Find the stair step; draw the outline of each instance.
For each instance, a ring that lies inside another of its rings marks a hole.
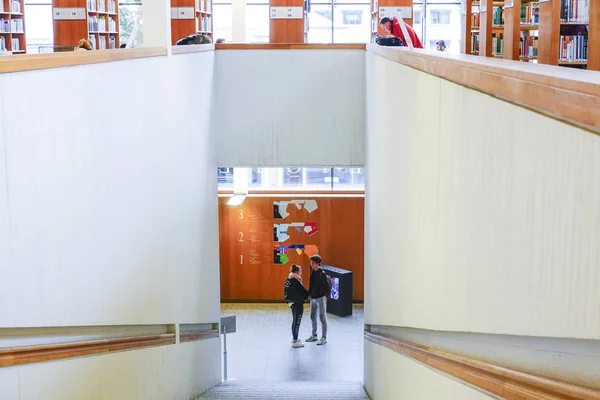
[[[368,400],[368,397],[360,383],[338,382],[323,382],[301,381],[286,382],[266,381],[255,382],[249,381],[228,381],[222,383],[200,397],[200,399],[214,399],[229,400],[242,399],[249,400],[253,399],[268,400],[294,399],[301,400]]]

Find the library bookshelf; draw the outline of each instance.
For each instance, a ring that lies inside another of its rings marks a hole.
[[[210,42],[213,42],[212,11],[212,0],[171,0],[171,18],[172,44],[175,45],[178,40],[196,33],[210,38]]]
[[[412,27],[414,26],[413,19],[414,17],[413,0],[371,0],[371,41],[373,42],[377,36],[383,36],[391,34],[383,30],[379,24],[380,19],[385,16],[402,18],[406,24],[408,24]]]
[[[594,70],[600,70],[600,5],[597,0],[553,0],[540,2],[540,21],[539,54],[538,59],[539,63]]]
[[[481,5],[475,0],[465,0],[463,4],[464,40],[463,53],[476,54],[489,57],[502,57],[506,59],[584,69],[600,70],[600,3],[596,0],[507,0],[503,3],[492,0],[481,0]],[[499,20],[497,7],[501,7],[502,13]],[[480,27],[476,25],[481,20]]]
[[[102,50],[119,48],[119,29],[118,0],[53,0],[54,36],[54,46],[76,46],[81,39],[87,38],[91,43],[94,50]]]
[[[0,0],[0,54],[12,52],[12,54],[22,54],[26,53],[26,40],[25,29],[24,6],[24,0]]]

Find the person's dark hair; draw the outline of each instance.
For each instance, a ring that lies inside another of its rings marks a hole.
[[[300,267],[298,265],[294,264],[293,263],[290,269],[290,272],[293,273],[297,273],[300,269]]]
[[[221,38],[219,38],[214,42],[217,44],[225,43],[225,39]]]
[[[388,17],[382,17],[380,21],[380,25],[383,25],[388,22],[392,22],[392,20]]]
[[[314,256],[310,257],[310,260],[319,265],[321,265],[322,259],[320,255],[312,255]]]

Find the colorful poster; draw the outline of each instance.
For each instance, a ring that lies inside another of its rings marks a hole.
[[[313,255],[318,254],[318,247],[315,245],[294,244],[285,246],[274,245],[274,264],[284,264],[289,261],[288,252],[291,251],[295,251],[299,256],[303,253],[307,255],[309,258]],[[310,255],[308,254],[310,250]]]
[[[294,204],[298,210],[305,209],[309,213],[311,213],[318,209],[318,205],[316,200],[291,200],[289,201],[275,201],[273,209],[274,213],[274,219],[285,219],[291,214],[287,211],[289,204]]]
[[[287,230],[291,227],[295,228],[297,232],[305,232],[309,237],[313,235],[318,232],[318,228],[316,222],[293,222],[289,224],[274,224],[274,241],[281,243],[286,241],[291,238]]]

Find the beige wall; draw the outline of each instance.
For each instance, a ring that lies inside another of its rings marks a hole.
[[[219,322],[219,286],[216,165],[216,144],[209,130],[214,52],[99,64],[70,68],[0,75],[0,326],[7,327],[163,324]],[[187,398],[220,381],[219,340],[213,339],[207,342],[164,347],[54,363],[0,369],[0,398],[8,400],[44,399],[148,399]],[[67,385],[62,373],[75,375]],[[202,74],[188,74],[202,66]]]
[[[372,55],[367,55],[367,89],[365,285],[365,323],[450,331],[589,339],[600,339],[600,290],[597,284],[600,278],[600,138],[582,130],[441,79]],[[367,386],[375,383],[367,377]],[[367,362],[366,369],[376,366]]]

